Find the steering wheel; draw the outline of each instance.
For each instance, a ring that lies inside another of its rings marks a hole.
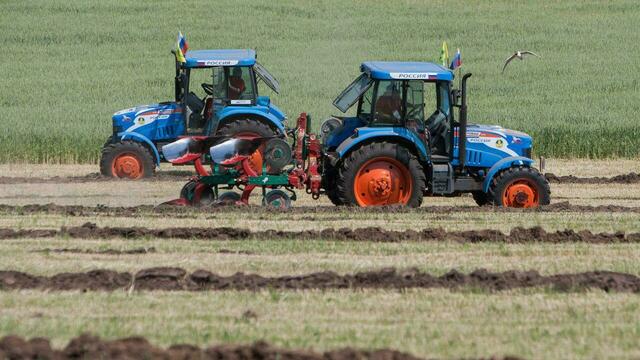
[[[446,121],[447,119],[445,114],[438,109],[427,119],[427,126],[432,136],[438,135],[446,126]]]
[[[206,94],[207,94],[212,96],[214,92],[214,88],[212,84],[204,83],[201,84],[201,85]]]
[[[412,108],[407,114],[406,117],[407,119],[411,119],[416,116],[421,112],[424,107],[424,104],[421,104],[421,105],[413,107]]]

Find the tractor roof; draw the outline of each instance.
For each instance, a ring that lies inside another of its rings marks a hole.
[[[379,80],[405,80],[412,79],[453,81],[453,72],[437,64],[426,62],[393,62],[375,61],[373,62],[364,62],[361,66],[361,71],[367,73],[371,78]]]
[[[220,66],[253,66],[256,62],[256,52],[251,49],[225,49],[221,50],[196,50],[188,51],[185,56],[186,60],[185,67],[192,68]]]

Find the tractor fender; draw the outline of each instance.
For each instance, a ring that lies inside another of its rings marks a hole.
[[[160,167],[160,155],[157,148],[153,142],[152,142],[145,136],[135,132],[123,132],[120,141],[124,140],[129,139],[147,144],[152,151],[154,155],[156,162],[156,166]]]
[[[524,157],[520,156],[513,156],[504,158],[495,163],[489,170],[483,182],[483,190],[486,194],[489,190],[490,185],[493,178],[499,171],[506,169],[515,165],[524,166],[522,165],[531,167],[535,161],[529,158]]]
[[[406,128],[384,127],[377,127],[373,128],[359,128],[355,129],[355,134],[349,137],[338,146],[336,151],[341,159],[352,150],[361,144],[375,140],[403,143],[411,147],[415,152],[421,162],[429,162],[430,158],[423,140],[414,132]]]
[[[261,119],[268,125],[272,127],[277,129],[281,133],[285,133],[285,128],[283,124],[282,119],[271,113],[259,109],[255,109],[246,107],[227,107],[221,111],[218,115],[219,120],[216,129],[211,129],[215,132],[219,126],[227,120],[231,118],[236,118],[246,116],[250,116]]]

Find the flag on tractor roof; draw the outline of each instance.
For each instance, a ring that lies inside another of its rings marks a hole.
[[[447,45],[446,41],[443,41],[440,57],[441,63],[443,67],[446,67],[449,63],[449,54]]]
[[[186,39],[181,32],[179,32],[177,40],[176,49],[176,58],[178,62],[182,63],[186,63],[186,60],[185,55],[188,50],[188,44],[186,40]]]
[[[461,67],[462,63],[460,50],[458,47],[456,54],[453,59],[449,67],[450,67],[451,70],[454,70],[460,67]]]

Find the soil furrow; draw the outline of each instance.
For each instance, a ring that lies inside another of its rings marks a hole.
[[[440,276],[431,275],[414,268],[402,270],[391,268],[341,275],[331,271],[320,272],[301,275],[266,277],[256,274],[237,273],[229,276],[222,276],[206,270],[197,270],[191,273],[181,268],[171,267],[144,268],[135,274],[102,269],[78,273],[62,273],[51,276],[41,276],[15,271],[0,271],[0,290],[33,289],[51,291],[77,290],[82,291],[115,291],[119,290],[138,291],[215,291],[242,290],[257,291],[265,289],[297,290],[362,289],[402,289],[415,288],[478,289],[486,291],[497,291],[521,288],[546,287],[559,291],[579,291],[585,289],[598,289],[606,291],[640,293],[640,278],[631,274],[605,271],[559,274],[544,276],[533,270],[521,271],[490,272],[484,269],[479,269],[467,274],[454,270]]]
[[[0,239],[43,238],[60,236],[78,239],[108,239],[117,238],[134,239],[147,238],[170,239],[225,240],[243,240],[247,239],[270,240],[309,240],[387,242],[418,241],[453,241],[465,243],[493,242],[514,243],[527,243],[534,242],[555,243],[572,242],[601,244],[614,243],[640,243],[640,233],[626,233],[621,231],[614,233],[594,233],[588,230],[575,231],[571,229],[549,232],[540,227],[525,228],[515,227],[507,234],[493,229],[457,231],[447,231],[441,228],[426,228],[422,230],[406,230],[402,231],[386,230],[379,227],[349,228],[295,231],[266,230],[262,231],[224,227],[194,228],[175,228],[153,229],[142,227],[99,227],[92,223],[87,223],[76,227],[62,227],[58,230],[54,229],[22,229],[0,228]]]
[[[267,216],[272,217],[275,210],[261,206],[222,206],[200,207],[157,206],[145,205],[125,207],[66,205],[51,204],[14,205],[0,204],[0,213],[21,215],[40,214],[58,214],[68,216],[90,216],[95,214],[110,216],[125,216],[164,217],[168,215],[177,218],[186,218],[191,217],[195,214],[212,214],[245,213],[250,212],[254,217]],[[286,210],[276,210],[282,214],[303,214],[307,215],[331,213],[348,210],[350,214],[408,213],[449,214],[455,214],[463,212],[478,213],[556,213],[579,212],[640,213],[640,207],[628,207],[616,205],[574,205],[567,202],[560,202],[534,209],[527,209],[507,208],[488,206],[427,206],[415,209],[393,206],[362,208],[352,208],[328,206],[296,206]]]
[[[635,184],[640,183],[640,175],[634,172],[630,172],[632,173],[618,175],[611,177],[577,177],[572,175],[568,175],[558,176],[552,173],[545,173],[545,176],[550,183],[560,183],[583,184],[605,184],[609,183],[624,184]]]
[[[137,255],[142,254],[155,253],[156,249],[153,247],[148,248],[136,248],[128,250],[109,249],[97,250],[88,249],[70,248],[48,248],[36,250],[32,252],[41,253],[61,253],[84,254],[113,255]]]
[[[382,360],[417,360],[421,358],[394,350],[387,349],[369,350],[362,350],[349,347],[324,352],[324,353],[307,350],[293,350],[276,347],[262,341],[249,345],[221,345],[203,348],[187,344],[176,344],[165,349],[152,345],[145,337],[133,337],[114,340],[104,340],[89,334],[84,334],[71,340],[64,349],[55,349],[51,347],[49,339],[43,338],[26,339],[16,336],[6,336],[0,340],[0,358],[19,359],[49,359],[53,360],[76,359],[179,359],[254,360],[275,359],[298,360],[336,360],[359,359]],[[491,357],[490,359],[518,360],[518,358],[510,356],[505,358]]]
[[[53,183],[57,184],[68,183],[108,182],[117,182],[138,181],[149,182],[172,181],[185,181],[190,177],[194,175],[194,171],[184,171],[176,170],[174,171],[165,171],[157,173],[151,178],[137,180],[117,179],[103,176],[99,173],[91,173],[86,175],[62,177],[58,176],[50,177],[8,177],[4,176],[0,177],[0,184],[24,184]]]

